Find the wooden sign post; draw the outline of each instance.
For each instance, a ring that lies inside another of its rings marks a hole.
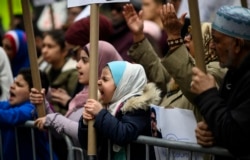
[[[30,63],[31,67],[30,65],[32,75],[32,79],[33,85],[36,89],[41,90],[41,81],[38,67],[37,58],[36,43],[35,45],[34,33],[32,23],[32,19],[30,9],[30,5],[29,0],[22,0],[22,5],[23,15],[24,25],[27,37],[28,50]],[[43,105],[39,105],[35,108],[37,108],[38,116],[41,117],[46,115],[45,108],[45,104],[41,104]]]
[[[96,99],[97,99],[97,92],[98,68],[98,53],[97,55],[98,49],[99,29],[99,8],[98,4],[93,4],[91,5],[90,22],[90,63],[89,88],[89,98]],[[88,122],[88,148],[87,152],[88,158],[90,160],[95,160],[96,158],[96,136],[94,127],[94,120],[92,120]]]
[[[241,3],[242,7],[248,8],[247,0],[241,0]]]
[[[204,58],[205,56],[203,42],[201,31],[201,25],[199,13],[198,2],[197,0],[188,0],[190,16],[191,23],[192,29],[192,38],[194,42],[195,46],[194,44],[195,52],[195,56],[196,66],[204,72],[206,72],[206,68]]]
[[[13,29],[14,25],[13,23],[14,21],[14,15],[13,11],[12,0],[8,0],[8,7],[9,11],[10,23],[10,29]]]

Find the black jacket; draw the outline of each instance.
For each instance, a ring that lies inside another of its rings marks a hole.
[[[231,153],[237,157],[244,157],[250,154],[250,148],[248,147],[250,143],[250,56],[248,56],[237,70],[229,70],[225,76],[223,84],[218,92],[216,88],[210,89],[204,92],[196,98],[196,103],[204,117],[209,127],[212,131],[215,138],[216,143],[221,146],[227,148]]]

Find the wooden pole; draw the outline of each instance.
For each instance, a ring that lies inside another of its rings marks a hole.
[[[10,24],[10,29],[13,29],[14,27],[14,23],[13,19],[14,21],[14,16],[13,9],[12,0],[8,0],[8,8],[9,12]]]
[[[241,3],[242,7],[248,8],[247,0],[241,0]]]
[[[98,50],[99,30],[99,5],[97,4],[93,4],[91,5],[90,24],[90,65],[89,92],[89,98],[93,99],[97,99],[97,92],[98,68],[98,53],[97,55]],[[95,160],[96,158],[96,135],[95,130],[93,126],[94,124],[94,120],[92,120],[88,122],[88,148],[87,152],[88,158],[90,160]]]
[[[196,0],[188,0],[189,6],[190,17],[192,29],[192,38],[194,42],[195,54],[195,56],[196,66],[204,72],[206,72],[206,70],[204,58],[205,57],[204,50],[203,42],[202,38],[201,29],[201,25],[199,13],[198,6],[198,1]]]
[[[37,53],[35,45],[34,33],[32,23],[32,19],[30,11],[30,5],[29,0],[22,0],[22,7],[23,13],[24,25],[27,37],[28,50],[30,62],[31,67],[32,79],[33,85],[36,89],[41,90],[41,82],[40,77],[37,60]],[[44,104],[42,104],[35,107],[37,108],[38,116],[41,117],[46,115],[45,110]]]
[[[56,29],[55,28],[55,25],[54,12],[52,4],[49,4],[50,14],[51,22],[52,26],[52,30]]]

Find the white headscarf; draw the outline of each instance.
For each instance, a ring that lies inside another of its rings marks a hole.
[[[140,64],[132,64],[128,62],[124,61],[116,61],[108,63],[108,66],[112,74],[114,80],[115,79],[119,79],[119,80],[116,85],[116,89],[112,98],[110,106],[108,108],[109,112],[113,115],[115,115],[118,108],[121,103],[132,97],[136,95],[141,95],[144,88],[147,83],[147,78],[145,72],[143,68]]]

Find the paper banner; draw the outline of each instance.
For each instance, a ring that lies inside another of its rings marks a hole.
[[[167,109],[163,107],[153,105],[152,104],[150,108],[154,108],[156,115],[152,115],[152,109],[151,110],[151,127],[152,133],[156,133],[155,129],[157,128],[157,135],[156,137],[165,139],[173,141],[180,141],[184,142],[197,143],[197,141],[195,135],[195,130],[197,123],[194,115],[192,110],[183,109],[179,108]],[[169,153],[167,148],[159,147],[154,146],[155,152],[156,160],[165,160],[168,158],[171,160],[192,160],[190,159],[202,160],[202,154],[196,153],[191,154],[189,151],[185,151],[173,149],[169,149]],[[153,137],[156,134],[152,134]]]
[[[43,6],[54,3],[56,1],[54,0],[33,0],[33,2],[34,6],[38,7],[39,6]]]
[[[95,4],[110,3],[117,3],[126,2],[130,2],[130,0],[68,0],[67,3],[67,7],[69,8],[71,7],[82,6],[90,4]]]

